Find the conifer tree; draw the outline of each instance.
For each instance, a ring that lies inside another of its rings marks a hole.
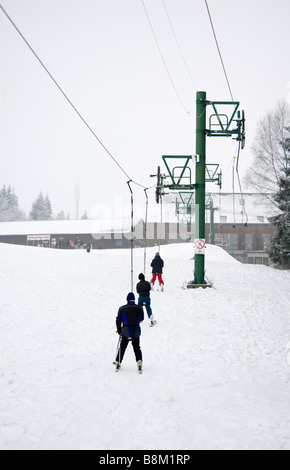
[[[57,214],[56,219],[57,220],[66,220],[66,216],[63,210]]]
[[[48,194],[45,199],[46,216],[46,220],[51,220],[52,218],[52,208],[50,200],[48,196]]]
[[[0,221],[4,222],[13,221],[24,220],[25,216],[23,212],[19,207],[18,197],[16,195],[14,189],[9,184],[8,188],[5,184],[0,191]]]
[[[81,220],[87,220],[88,219],[88,215],[86,209],[83,215],[82,214]]]
[[[34,202],[32,206],[32,209],[30,213],[30,218],[33,220],[50,220],[52,217],[52,209],[50,201],[48,195],[44,197],[41,191],[39,195],[37,198]]]
[[[279,189],[274,198],[275,201],[278,206],[280,212],[277,216],[269,218],[269,220],[273,225],[277,227],[277,231],[272,241],[272,249],[270,253],[271,259],[275,262],[283,266],[290,268],[290,137],[281,145],[285,153],[285,167],[283,170],[283,174],[280,178],[279,183]],[[289,127],[287,131],[290,131]]]

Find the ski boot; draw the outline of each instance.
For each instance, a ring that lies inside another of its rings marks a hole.
[[[113,364],[115,364],[115,371],[116,373],[119,372],[119,371],[121,367],[121,363],[117,361]]]

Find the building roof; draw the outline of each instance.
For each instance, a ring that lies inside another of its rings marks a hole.
[[[245,193],[242,195],[239,193],[215,193],[207,193],[207,200],[211,194],[215,211],[214,219],[216,223],[230,223],[245,224],[246,222],[249,224],[269,224],[268,218],[275,215],[275,207],[269,203],[267,205],[267,198],[262,198],[260,194],[252,193]],[[186,206],[182,203],[187,202],[189,197],[184,193],[182,194],[183,202],[176,191],[176,194],[171,194],[165,198],[165,202],[164,207],[171,206],[171,219],[174,218],[175,206],[176,198],[180,204],[180,214],[187,214]],[[210,223],[210,211],[206,209],[206,223]],[[195,207],[194,196],[191,200],[192,206],[192,210],[194,213]]]
[[[268,218],[275,214],[268,204],[262,202],[261,195],[252,193],[246,193],[242,195],[239,193],[231,194],[233,193],[214,193],[212,195],[214,206],[217,210],[215,213],[215,222],[228,223],[235,223],[264,224],[262,223],[269,224]],[[209,222],[210,213],[207,210],[207,222]]]
[[[1,222],[0,223],[0,236],[11,235],[23,235],[78,234],[129,233],[131,229],[131,219],[125,219],[80,220],[68,220],[58,221],[54,220],[46,221]],[[268,217],[275,215],[274,209],[269,209],[266,204],[261,204],[261,195],[253,193],[244,193],[242,198],[241,193],[211,193],[213,200],[215,211],[215,223],[231,223],[244,224],[247,222],[250,224],[269,224]],[[163,223],[168,222],[177,223],[175,203],[178,193],[165,197],[163,208]],[[149,222],[160,222],[160,208],[154,205],[153,210],[149,216]],[[210,223],[210,211],[206,210],[206,222]],[[134,218],[134,227],[140,223],[140,219]]]

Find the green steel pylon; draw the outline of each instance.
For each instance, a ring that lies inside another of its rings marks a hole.
[[[195,236],[196,240],[200,240],[200,249],[195,254],[194,285],[201,285],[206,284],[205,277],[205,257],[203,245],[205,242],[205,216],[206,168],[206,108],[207,104],[206,99],[206,92],[197,92],[196,107],[196,189],[195,187],[196,219]]]

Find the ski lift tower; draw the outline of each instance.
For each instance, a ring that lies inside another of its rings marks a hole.
[[[217,101],[215,102],[207,101],[206,92],[197,92],[196,99],[196,182],[195,187],[196,209],[196,229],[194,280],[188,284],[188,288],[207,287],[212,287],[205,279],[205,249],[206,245],[205,234],[206,185],[206,174],[207,170],[206,159],[206,137],[225,137],[236,136],[235,139],[239,141],[242,149],[245,147],[245,116],[243,111],[241,116],[238,110],[240,102],[232,102]],[[209,118],[209,127],[207,130],[207,122],[206,113],[208,105],[213,111]],[[233,127],[233,123],[236,123],[236,127]],[[231,114],[228,113],[229,108]]]
[[[222,174],[218,172],[219,168],[219,164],[206,164],[206,137],[231,137],[238,141],[242,150],[245,145],[245,115],[243,110],[242,114],[238,110],[240,103],[233,101],[229,102],[221,101],[208,101],[206,97],[206,92],[197,92],[196,101],[196,155],[176,156],[163,156],[163,161],[167,170],[168,174],[161,174],[160,166],[156,175],[151,175],[153,178],[157,176],[156,197],[157,204],[159,204],[166,188],[172,191],[195,192],[195,255],[194,280],[188,283],[187,288],[208,287],[213,286],[205,280],[205,250],[206,246],[205,233],[206,189],[206,183],[213,182],[217,184],[221,187],[222,181]],[[207,107],[212,108],[212,113],[209,118],[209,126],[207,129]],[[195,159],[195,183],[193,179],[191,163]],[[210,209],[213,217],[214,209],[211,204]]]

